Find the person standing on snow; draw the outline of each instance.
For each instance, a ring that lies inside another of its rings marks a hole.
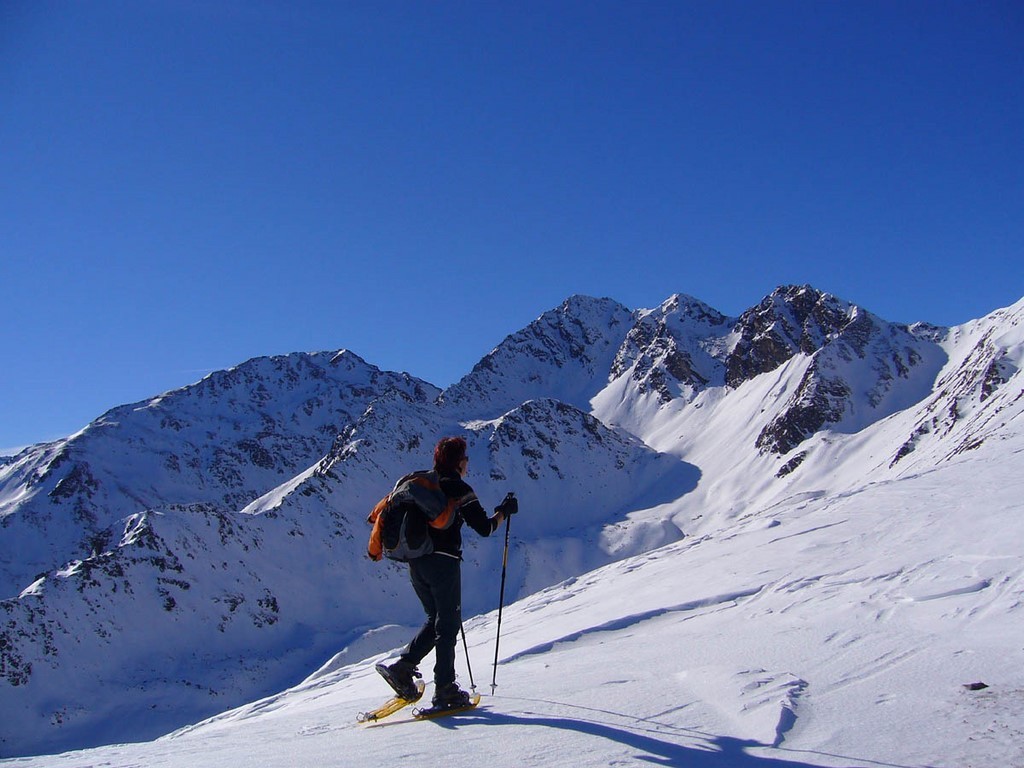
[[[461,437],[445,437],[438,442],[434,451],[434,470],[439,476],[441,488],[447,498],[456,500],[454,522],[445,529],[428,528],[433,544],[433,553],[409,561],[410,580],[428,618],[396,662],[390,665],[378,664],[377,669],[399,696],[412,699],[416,694],[415,678],[421,676],[417,665],[431,650],[435,651],[433,707],[454,708],[468,705],[471,697],[456,684],[455,663],[457,638],[461,627],[461,595],[462,523],[467,523],[479,536],[487,537],[495,531],[508,516],[518,511],[518,502],[511,494],[496,508],[494,516],[489,516],[464,478],[468,470],[467,442]]]

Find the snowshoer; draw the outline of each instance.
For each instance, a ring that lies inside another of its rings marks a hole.
[[[379,664],[377,669],[400,697],[412,699],[417,696],[415,678],[419,677],[418,664],[431,650],[435,651],[433,707],[438,708],[454,708],[469,705],[471,696],[457,686],[455,670],[456,645],[461,626],[461,595],[462,523],[466,523],[481,536],[486,537],[497,530],[506,517],[518,511],[518,501],[510,494],[489,516],[464,478],[468,470],[467,442],[461,437],[445,437],[438,442],[434,451],[434,470],[439,474],[441,487],[447,497],[456,500],[456,520],[446,529],[428,529],[434,545],[433,553],[409,561],[410,580],[428,618],[397,661],[389,665]]]

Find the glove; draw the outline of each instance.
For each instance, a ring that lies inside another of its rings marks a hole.
[[[512,492],[509,492],[501,503],[496,507],[496,511],[506,517],[507,517],[518,512],[518,501]]]

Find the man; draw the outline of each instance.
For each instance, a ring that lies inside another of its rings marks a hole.
[[[457,687],[455,671],[456,642],[461,628],[461,587],[462,525],[465,521],[478,535],[486,537],[497,530],[506,517],[518,511],[518,502],[511,494],[497,507],[493,516],[489,516],[464,478],[468,470],[467,443],[462,437],[446,437],[438,442],[434,451],[434,471],[438,474],[441,488],[447,498],[456,502],[453,522],[444,529],[427,528],[433,543],[433,553],[409,561],[410,580],[427,616],[426,622],[396,662],[390,665],[378,665],[377,669],[401,697],[416,698],[415,678],[420,676],[417,666],[431,650],[435,651],[433,707],[454,708],[470,704],[469,694]]]

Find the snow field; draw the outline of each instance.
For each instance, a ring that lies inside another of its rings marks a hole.
[[[412,628],[386,627],[294,688],[149,743],[107,747],[59,756],[0,761],[25,768],[100,766],[285,766],[435,764],[440,754],[450,766],[611,765],[681,765],[714,768],[778,768],[782,766],[1008,766],[1024,764],[1024,652],[1019,631],[1024,594],[1023,517],[1024,480],[1004,475],[983,449],[940,469],[833,498],[798,498],[764,516],[753,515],[716,535],[680,541],[553,586],[505,608],[495,696],[489,695],[496,613],[465,621],[477,689],[486,695],[479,709],[461,716],[425,723],[409,722],[407,713],[370,728],[354,724],[356,713],[378,704],[388,693],[371,666],[405,641]],[[969,692],[963,685],[981,680],[991,687]],[[459,647],[461,683],[469,684]],[[349,664],[361,651],[375,654]]]

